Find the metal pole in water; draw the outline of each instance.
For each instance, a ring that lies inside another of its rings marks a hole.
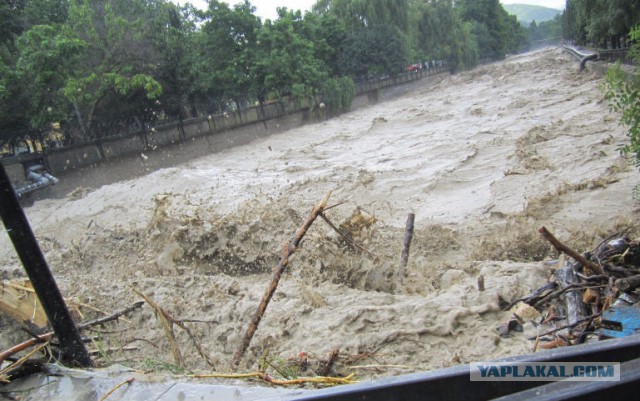
[[[78,330],[65,303],[57,285],[20,204],[5,170],[4,166],[0,161],[0,217],[38,297],[59,341],[62,352],[61,362],[75,366],[88,367],[94,365],[83,343]]]

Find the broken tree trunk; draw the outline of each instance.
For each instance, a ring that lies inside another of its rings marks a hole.
[[[332,191],[328,191],[322,201],[312,210],[304,223],[297,231],[292,239],[283,249],[279,263],[274,272],[272,279],[265,292],[259,305],[254,317],[248,327],[241,343],[232,361],[231,368],[235,370],[246,352],[270,301],[275,292],[281,277],[289,263],[289,258],[294,254],[307,231],[315,220],[325,209]]]
[[[567,246],[554,237],[545,227],[541,227],[539,231],[543,236],[546,240],[550,242],[558,252],[561,252],[569,256],[581,264],[587,269],[596,274],[604,274],[601,266],[595,263],[589,261],[582,255]]]
[[[413,213],[409,213],[407,218],[404,239],[403,244],[403,248],[401,256],[401,261],[400,266],[398,272],[398,276],[401,281],[404,276],[409,257],[410,247],[412,240],[414,228],[415,214]]]

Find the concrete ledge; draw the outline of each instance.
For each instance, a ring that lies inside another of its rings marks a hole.
[[[63,172],[77,169],[102,162],[101,155],[97,145],[93,144],[87,144],[70,148],[64,148],[53,151],[45,156],[47,167],[53,175]]]
[[[106,141],[102,143],[103,154],[105,158],[114,158],[134,153],[140,152],[144,150],[144,145],[140,137],[136,135],[137,136],[130,136]]]
[[[31,154],[1,160],[4,165],[17,165],[12,171],[13,182],[24,178],[22,157],[41,159],[49,172],[60,178],[60,182],[45,194],[34,192],[33,197],[63,197],[78,186],[95,187],[139,176],[158,169],[171,166],[232,147],[246,144],[256,139],[301,126],[320,117],[311,116],[306,103],[283,100],[246,110],[240,113],[230,113],[209,118],[197,118],[156,127],[154,131],[139,132],[135,134],[52,150],[44,154]],[[424,84],[424,78],[434,77],[438,74],[421,74],[414,77],[404,77],[400,80],[390,80],[390,85],[379,85],[374,89],[355,96],[352,103],[352,110],[399,96]]]

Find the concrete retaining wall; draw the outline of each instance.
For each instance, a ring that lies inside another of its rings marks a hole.
[[[145,164],[149,165],[157,162],[158,168],[168,163],[175,164],[231,147],[246,144],[257,138],[298,127],[310,120],[308,104],[284,100],[250,108],[237,113],[227,113],[206,118],[197,118],[156,127],[152,129],[125,136],[109,138],[87,143],[48,151],[43,154],[34,154],[2,159],[2,163],[10,168],[12,182],[16,183],[25,180],[24,169],[26,159],[40,159],[50,173],[61,176],[74,171],[85,172],[87,168],[101,164],[107,164],[108,168],[118,170],[117,164],[111,163],[127,158],[138,158],[143,152],[146,158],[154,157],[156,152],[161,153],[157,160]],[[357,87],[358,92],[352,103],[353,110],[406,92],[421,77],[435,75],[431,73],[419,73],[361,84]],[[87,182],[93,182],[87,178]]]
[[[96,144],[92,143],[60,149],[49,153],[43,156],[48,170],[53,174],[77,169],[99,163],[103,160],[98,147]]]
[[[119,138],[112,138],[101,143],[104,158],[115,158],[135,153],[141,152],[145,149],[145,145],[139,135],[130,136]]]

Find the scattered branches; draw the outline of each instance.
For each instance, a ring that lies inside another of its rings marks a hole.
[[[99,401],[103,401],[105,400],[116,391],[120,388],[125,385],[129,385],[136,379],[132,377],[118,384],[111,389],[103,396],[99,399]]]
[[[570,329],[572,330],[577,327],[587,322],[592,322],[596,318],[600,316],[600,314],[596,314],[584,318],[574,323],[564,325],[550,330],[544,333],[538,335],[534,337],[529,338],[529,340],[535,340],[538,338],[546,336],[566,329]]]
[[[543,236],[546,240],[550,242],[558,252],[562,252],[571,257],[578,262],[596,274],[603,274],[603,270],[601,266],[588,260],[582,255],[567,246],[554,237],[545,227],[541,227],[539,231]]]
[[[149,306],[153,309],[157,318],[159,319],[168,341],[176,364],[180,367],[183,367],[184,363],[173,329],[173,324],[177,321],[172,317],[162,308],[158,305],[149,297],[133,288],[134,292],[145,300]]]
[[[22,343],[16,345],[0,353],[0,362],[4,361],[9,357],[15,354],[39,343],[49,341],[54,337],[54,332],[49,332],[30,339]],[[111,321],[119,319],[121,317],[142,306],[143,302],[138,302],[120,311],[108,316],[78,325],[78,330],[82,330]]]
[[[339,384],[352,384],[358,381],[354,380],[355,372],[345,377],[327,377],[323,376],[309,377],[298,377],[300,378],[281,380],[272,378],[271,376],[263,372],[253,372],[255,373],[233,374],[226,374],[218,373],[189,375],[188,377],[201,379],[210,378],[233,378],[237,379],[252,378],[257,378],[270,384],[283,386],[305,384],[309,383],[334,385]]]
[[[346,233],[342,230],[333,224],[324,213],[320,213],[319,216],[337,233],[346,241],[352,246],[364,252],[370,256],[376,261],[380,260],[380,257],[367,249],[363,246],[358,243],[354,240]]]
[[[617,336],[616,329],[607,329],[611,327],[616,328],[627,324],[618,316],[619,306],[623,300],[634,299],[633,293],[636,287],[640,285],[640,276],[636,274],[637,266],[640,262],[640,242],[631,240],[627,237],[618,237],[610,236],[599,243],[591,253],[581,255],[556,239],[544,226],[538,230],[558,251],[576,260],[576,263],[558,263],[559,267],[554,269],[554,279],[529,295],[511,302],[504,310],[509,309],[520,302],[525,302],[533,310],[527,319],[531,321],[538,331],[538,335],[528,338],[535,341],[534,350],[582,343],[590,334],[597,333],[602,337]],[[553,335],[552,341],[541,343],[543,337]],[[549,304],[546,313],[538,309]],[[546,332],[539,334],[540,329],[551,326]],[[524,323],[515,311],[513,316]],[[579,272],[581,264],[584,270]]]
[[[302,226],[298,229],[293,238],[288,244],[283,247],[281,258],[270,283],[265,291],[254,317],[248,327],[241,343],[232,361],[231,367],[234,369],[238,366],[248,347],[254,335],[272,297],[276,290],[281,277],[285,270],[289,264],[289,259],[297,250],[301,241],[310,227],[318,216],[322,214],[325,209],[332,191],[328,191],[322,200],[312,211]]]
[[[403,250],[402,250],[400,267],[398,271],[398,275],[400,280],[404,277],[404,273],[408,263],[411,242],[412,242],[414,228],[415,214],[413,213],[409,213],[407,219],[404,238],[403,241]]]
[[[185,331],[194,344],[195,348],[208,365],[215,368],[214,364],[208,356],[204,352],[200,343],[187,326],[181,321],[174,318],[165,310],[157,304],[148,296],[134,289],[133,290],[134,292],[145,300],[149,306],[153,309],[157,317],[160,321],[171,348],[176,365],[180,367],[184,367],[184,362],[173,329],[173,325],[176,325]]]
[[[19,359],[15,362],[0,371],[0,382],[8,382],[8,373],[18,368],[19,367],[32,356],[40,351],[46,347],[51,343],[48,341],[42,344],[41,344]]]
[[[581,291],[589,289],[604,288],[608,287],[605,285],[583,286],[579,284],[572,284],[553,292],[550,292],[543,296],[533,304],[534,307],[538,307],[547,302],[569,291]]]
[[[320,376],[328,376],[330,373],[332,369],[334,364],[338,358],[340,351],[339,349],[335,349],[330,352],[329,357],[327,361],[323,363],[323,365]]]

